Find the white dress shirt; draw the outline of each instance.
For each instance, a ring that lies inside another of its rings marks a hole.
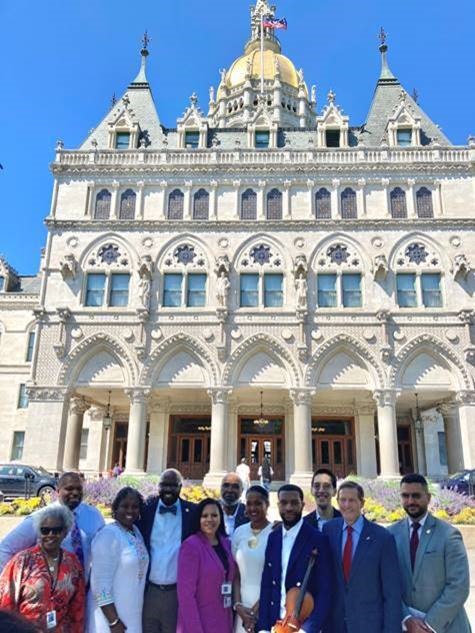
[[[227,514],[223,506],[223,513],[224,517],[225,529],[227,536],[231,537],[235,530],[235,522],[237,514],[239,507],[238,503],[234,512],[231,516]]]
[[[152,529],[150,542],[151,556],[150,573],[149,578],[152,583],[160,585],[176,584],[177,580],[178,555],[182,539],[182,516],[180,500],[177,500],[174,505],[177,509],[176,515],[170,512],[164,514],[160,514],[160,507],[167,507],[160,500],[156,510]]]
[[[104,526],[105,522],[100,512],[95,507],[82,503],[73,511],[80,532],[84,556],[84,565],[87,579],[89,575],[90,562],[91,558],[91,542],[98,531]],[[25,518],[20,524],[7,534],[0,544],[0,569],[3,569],[9,560],[18,552],[35,545],[37,541],[37,536],[33,521],[33,514]],[[69,532],[61,544],[67,551],[74,552]],[[61,503],[56,500],[55,504]]]

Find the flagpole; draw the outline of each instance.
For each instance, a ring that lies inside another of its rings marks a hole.
[[[264,17],[262,13],[261,16],[261,45],[260,54],[261,76],[261,93],[263,96],[264,92],[264,34],[263,19]]]

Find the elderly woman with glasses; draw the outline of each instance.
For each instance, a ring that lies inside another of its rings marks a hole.
[[[0,609],[15,611],[28,620],[33,622],[39,631],[55,631],[55,633],[83,633],[85,617],[85,591],[82,567],[76,555],[62,549],[61,543],[74,523],[73,515],[67,507],[60,505],[51,505],[37,512],[33,517],[38,540],[38,544],[16,554],[6,566],[0,576]]]

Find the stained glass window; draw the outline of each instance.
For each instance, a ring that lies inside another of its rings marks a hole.
[[[315,197],[315,209],[316,219],[331,219],[331,195],[329,191],[325,188],[321,188],[316,192]]]
[[[278,220],[282,219],[282,193],[277,189],[275,188],[268,192],[267,197],[267,210],[266,215],[267,219],[272,220]]]
[[[430,190],[426,187],[422,187],[416,191],[416,206],[417,216],[420,218],[434,218],[433,207],[432,194]]]
[[[349,188],[345,188],[341,195],[341,217],[344,219],[353,219],[357,218],[357,210],[356,193],[353,189]]]
[[[399,187],[395,187],[390,193],[390,202],[391,218],[407,218],[407,214],[406,197],[405,191]]]
[[[241,219],[246,220],[257,220],[257,195],[252,189],[248,189],[241,195]]]
[[[96,197],[94,217],[96,219],[109,219],[110,215],[111,203],[111,194],[108,190],[104,189],[98,193]]]
[[[130,189],[128,189],[121,194],[120,202],[119,217],[121,219],[134,219],[135,215],[136,195],[134,191]]]
[[[209,196],[208,192],[203,189],[199,189],[194,195],[193,204],[193,219],[198,220],[208,220],[209,216]]]
[[[169,194],[168,203],[168,219],[175,220],[183,220],[184,202],[184,195],[179,189],[175,189]]]

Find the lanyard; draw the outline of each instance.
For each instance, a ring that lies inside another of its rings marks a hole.
[[[56,589],[58,581],[60,568],[62,561],[62,550],[60,550],[58,560],[56,578],[53,574],[50,569],[46,555],[42,552],[43,557],[47,568],[48,574],[50,578],[51,590],[51,597],[52,597]]]

